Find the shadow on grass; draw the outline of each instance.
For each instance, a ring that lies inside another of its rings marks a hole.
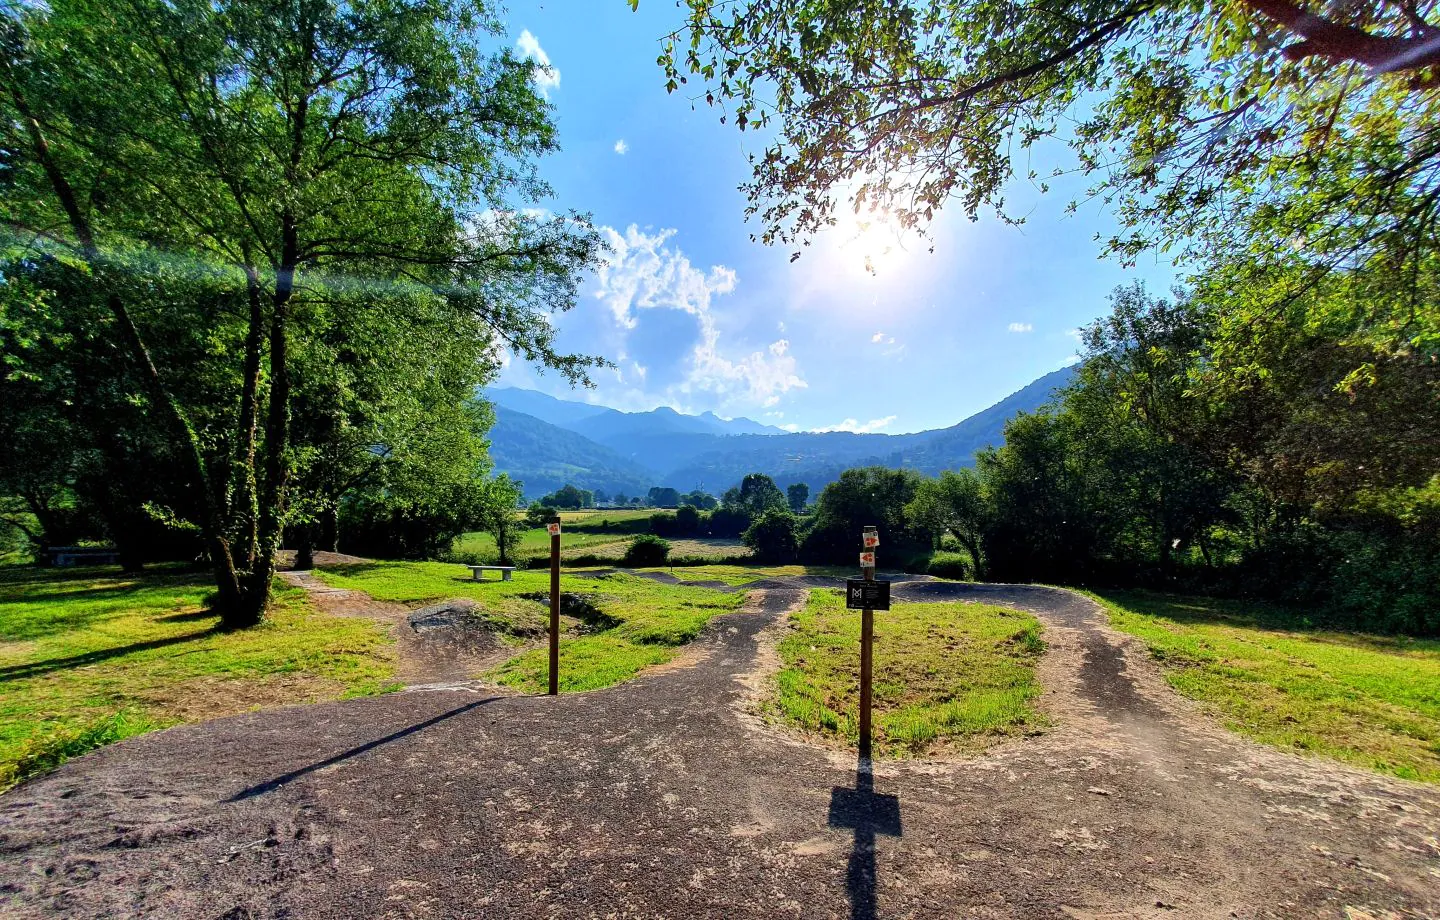
[[[1428,652],[1440,651],[1440,640],[1364,632],[1344,624],[1311,620],[1302,610],[1266,602],[1168,594],[1142,590],[1097,590],[1094,594],[1129,611],[1156,617],[1186,626],[1219,626],[1242,630],[1256,630],[1296,634],[1311,642],[1387,653]]]
[[[314,568],[319,571],[345,576],[357,576],[387,569],[404,563],[398,560],[390,562],[349,563],[329,565],[318,565]]]
[[[89,666],[118,657],[198,640],[215,634],[220,631],[212,628],[192,633],[135,643],[59,658],[22,664],[0,667],[0,683],[31,678],[58,671]]]
[[[229,801],[236,802],[256,797],[279,789],[285,785],[308,774],[355,757],[423,730],[504,697],[494,696],[472,702],[440,714],[425,721],[408,726],[383,737],[367,742],[323,760],[302,767],[236,793]]]

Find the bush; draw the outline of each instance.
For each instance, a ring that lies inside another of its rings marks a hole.
[[[745,512],[735,509],[723,507],[712,512],[709,518],[710,532],[712,536],[721,537],[739,537],[752,523],[751,517]]]
[[[782,564],[794,562],[799,548],[798,523],[794,515],[787,511],[771,509],[764,512],[742,535],[742,542],[752,550],[757,561]]]
[[[693,505],[683,505],[677,511],[674,516],[676,532],[680,534],[689,535],[697,533],[701,530],[701,514]]]
[[[670,544],[667,540],[652,534],[643,534],[634,538],[626,550],[621,563],[628,568],[664,566],[669,559]]]
[[[968,555],[963,553],[941,551],[934,554],[925,567],[924,573],[941,578],[964,580],[971,578],[972,574]]]
[[[526,509],[525,520],[528,527],[541,527],[557,519],[557,512],[555,508],[544,505],[538,502],[534,502]]]
[[[670,536],[676,534],[676,515],[665,512],[656,512],[649,517],[650,529],[652,534],[663,536]]]

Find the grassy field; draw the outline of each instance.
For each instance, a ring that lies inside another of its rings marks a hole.
[[[584,615],[566,617],[567,630],[561,641],[561,689],[566,692],[599,689],[633,677],[646,667],[672,660],[681,645],[693,639],[712,617],[738,609],[744,597],[704,588],[665,585],[622,572],[592,577],[566,572],[561,578],[561,593],[575,596],[576,607],[587,611]],[[517,571],[512,581],[472,582],[465,571],[453,563],[379,563],[327,568],[319,576],[334,586],[363,591],[378,599],[414,605],[449,597],[469,597],[481,602],[495,629],[517,635],[540,635],[548,621],[549,574],[542,571]],[[527,691],[543,691],[546,681],[546,651],[537,648],[518,655],[487,675],[501,684]]]
[[[326,617],[315,612],[299,591],[282,591],[272,617],[260,628],[230,633],[216,631],[217,619],[201,607],[211,587],[203,573],[173,572],[134,577],[117,575],[113,570],[49,570],[9,566],[0,570],[0,789],[101,744],[163,726],[241,712],[261,706],[314,701],[379,692],[392,686],[393,667],[387,641],[378,627],[366,621]]]
[[[561,560],[573,558],[580,555],[595,555],[619,559],[632,538],[631,535],[608,533],[587,533],[565,532],[562,537]],[[493,535],[483,532],[463,533],[452,546],[452,555],[474,554],[485,564],[498,563],[498,553]],[[550,536],[544,528],[531,528],[522,531],[520,543],[515,553],[515,558],[521,560],[548,556],[550,551]]]
[[[1440,641],[1297,628],[1293,614],[1263,605],[1132,592],[1105,592],[1096,597],[1107,607],[1112,625],[1145,641],[1175,690],[1202,703],[1233,730],[1284,750],[1322,755],[1409,779],[1440,783]]]
[[[1044,723],[1031,705],[1039,690],[1033,670],[1043,650],[1039,622],[1030,615],[994,607],[953,603],[897,605],[893,610],[877,614],[874,689],[876,755],[907,756],[943,749],[977,750],[998,738],[1034,730]],[[770,711],[791,724],[808,731],[853,743],[858,735],[859,614],[844,608],[842,591],[815,590],[804,609],[791,617],[792,632],[779,645],[782,665]]]

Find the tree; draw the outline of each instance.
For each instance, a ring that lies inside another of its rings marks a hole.
[[[256,624],[265,611],[282,529],[293,513],[298,444],[292,439],[298,355],[365,309],[401,320],[418,299],[445,310],[453,337],[473,348],[477,376],[489,374],[484,356],[498,344],[580,380],[596,360],[555,352],[548,313],[571,306],[580,272],[598,252],[599,238],[579,214],[540,221],[516,212],[515,200],[535,200],[548,192],[533,161],[556,146],[547,106],[533,84],[533,65],[484,46],[499,27],[488,7],[390,0],[360,6],[307,3],[57,0],[10,9],[5,17],[0,82],[6,164],[3,220],[30,233],[33,247],[88,277],[125,364],[116,385],[129,388],[175,463],[184,489],[171,510],[198,529],[215,572],[218,610],[227,627]],[[210,296],[178,303],[159,283],[180,266]],[[188,383],[199,374],[224,400],[195,400]],[[199,321],[197,305],[220,321]]]
[[[515,508],[523,493],[520,483],[515,482],[503,473],[489,482],[478,515],[478,525],[494,536],[499,556],[499,564],[503,566],[512,565],[513,554],[520,544],[521,538]]]
[[[939,534],[949,533],[965,548],[971,559],[971,571],[976,579],[983,579],[985,574],[983,544],[992,516],[990,500],[985,493],[980,476],[971,468],[955,471],[943,471],[938,478],[922,480],[917,486],[914,497],[906,509],[906,516],[915,527]]]
[[[1100,174],[1098,193],[1115,201],[1133,230],[1150,223],[1166,239],[1179,242],[1240,202],[1259,206],[1269,188],[1303,188],[1307,170],[1334,153],[1328,167],[1359,180],[1369,172],[1378,183],[1353,182],[1352,194],[1390,198],[1394,218],[1408,211],[1394,192],[1432,187],[1440,160],[1433,142],[1437,51],[1433,11],[1398,0],[1359,5],[1294,3],[1290,0],[1217,0],[1185,6],[1114,0],[1065,7],[977,0],[910,0],[859,7],[690,0],[687,26],[671,35],[660,57],[670,92],[697,78],[691,98],[716,107],[738,128],[771,128],[774,133],[746,188],[766,242],[796,243],[834,222],[841,187],[862,220],[890,215],[901,228],[922,228],[953,197],[973,218],[984,205],[1000,210],[1021,150],[1053,137],[1073,145],[1083,171]],[[1327,201],[1321,223],[1345,224],[1350,200]],[[1110,240],[1111,248],[1129,255],[1148,244],[1143,232]],[[1412,227],[1424,227],[1426,218],[1415,212]]]
[[[679,496],[679,504],[692,506],[700,510],[712,510],[719,506],[719,501],[713,496],[699,489],[697,489]]]
[[[742,535],[742,542],[751,549],[757,561],[779,564],[786,564],[794,561],[799,550],[798,523],[794,515],[788,511],[770,507],[758,517]]]
[[[743,513],[754,519],[770,509],[787,509],[788,505],[785,495],[768,475],[760,473],[751,473],[744,477],[739,487],[727,491],[723,503],[727,509]]]
[[[680,497],[677,489],[666,487],[651,487],[648,493],[647,500],[652,507],[670,508],[678,506],[680,502]]]
[[[913,470],[873,466],[847,470],[823,489],[815,504],[811,517],[813,524],[803,542],[802,554],[818,562],[853,565],[864,527],[874,524],[878,529],[886,553],[905,554],[921,546],[906,517],[906,508],[914,498],[921,476]]]
[[[593,494],[586,490],[582,490],[571,484],[567,484],[560,489],[541,498],[540,504],[548,507],[572,510],[576,510],[594,506]]]
[[[790,510],[797,515],[803,513],[808,502],[809,494],[809,486],[804,483],[795,483],[787,487],[786,494]]]
[[[700,512],[692,505],[685,504],[678,508],[674,515],[676,532],[680,534],[695,534],[700,530],[701,522]]]

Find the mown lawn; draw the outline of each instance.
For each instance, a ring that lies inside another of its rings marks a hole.
[[[1320,755],[1410,779],[1440,783],[1440,641],[1299,628],[1292,613],[1265,605],[1212,599],[1117,591],[1097,594],[1114,626],[1143,640],[1175,690],[1204,704],[1232,730],[1285,750]]]
[[[566,692],[600,689],[631,678],[645,668],[671,660],[714,616],[736,610],[744,600],[741,593],[728,594],[705,588],[665,585],[622,572],[588,577],[578,572],[562,573],[561,591],[591,611],[582,617],[567,616],[560,646],[560,689]],[[318,577],[338,587],[363,591],[378,599],[416,605],[451,597],[469,597],[481,602],[483,613],[498,630],[516,635],[539,636],[548,628],[548,571],[516,571],[512,581],[472,582],[463,567],[448,563],[379,562],[322,569]],[[522,653],[485,675],[501,684],[525,691],[542,691],[547,686],[547,651],[542,648]]]
[[[1039,621],[1027,614],[996,607],[957,603],[911,603],[875,615],[874,744],[876,756],[912,756],[942,749],[977,750],[1000,738],[1038,729],[1045,722],[1031,704],[1039,692],[1034,669],[1044,649]],[[852,743],[858,738],[859,612],[845,609],[842,591],[814,590],[805,608],[791,616],[791,631],[778,645],[783,668],[777,675],[777,693],[768,708],[785,721],[807,731]]]
[[[317,701],[380,692],[393,686],[393,668],[388,641],[379,627],[364,620],[327,617],[316,612],[298,590],[281,590],[268,622],[249,631],[221,632],[201,601],[212,590],[204,573],[172,571],[135,577],[119,575],[112,570],[0,568],[0,789],[96,746],[163,726],[241,712],[262,706]]]

